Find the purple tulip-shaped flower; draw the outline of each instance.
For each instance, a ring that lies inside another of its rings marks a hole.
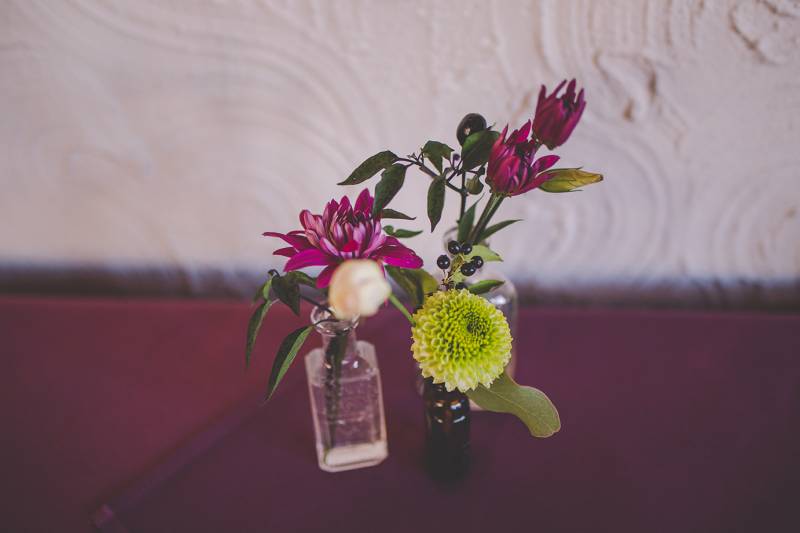
[[[560,158],[555,155],[547,155],[535,160],[537,145],[536,140],[528,137],[531,131],[531,121],[528,121],[519,129],[506,138],[508,126],[505,127],[501,135],[495,142],[490,153],[487,170],[487,182],[493,192],[507,196],[513,196],[521,194],[538,187],[550,178],[544,171],[553,166]]]
[[[546,87],[542,85],[539,95],[535,115],[533,121],[533,130],[535,138],[551,150],[565,143],[578,123],[586,104],[583,89],[575,96],[576,80],[572,79],[569,83],[563,96],[559,97],[556,96],[566,83],[566,80],[562,81],[550,95],[546,97]]]
[[[291,271],[312,266],[325,266],[317,279],[317,287],[322,288],[327,287],[336,268],[344,261],[350,259],[372,259],[379,263],[405,268],[420,268],[424,262],[411,249],[403,245],[394,237],[388,236],[383,232],[379,218],[373,218],[371,214],[374,201],[368,190],[364,189],[358,197],[354,207],[345,195],[340,201],[332,200],[327,204],[322,215],[315,215],[304,209],[300,214],[300,222],[303,229],[284,234],[273,232],[264,232],[264,236],[279,237],[291,246],[277,250],[273,254],[288,257],[284,270]]]

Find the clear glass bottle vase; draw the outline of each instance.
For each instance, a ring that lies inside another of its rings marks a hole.
[[[388,457],[388,451],[380,375],[374,345],[356,339],[357,319],[349,321],[335,319],[324,309],[317,307],[311,312],[311,320],[322,339],[322,347],[312,350],[305,358],[305,362],[315,434],[318,463],[322,470],[336,472],[376,465]]]

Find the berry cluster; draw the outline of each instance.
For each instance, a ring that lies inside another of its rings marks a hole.
[[[467,277],[471,276],[484,265],[484,261],[482,257],[478,256],[473,256],[469,261],[461,260],[463,261],[459,269],[461,274]],[[468,243],[459,244],[457,241],[453,240],[448,243],[447,248],[448,252],[453,256],[460,256],[458,255],[468,256],[472,251],[472,245]],[[444,254],[437,258],[437,264],[441,269],[446,270],[450,268],[451,264],[451,258]],[[465,283],[459,283],[455,286],[458,289],[466,288]]]

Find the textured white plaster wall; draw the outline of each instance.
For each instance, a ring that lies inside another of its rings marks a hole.
[[[637,298],[646,294],[715,304],[750,300],[780,303],[798,299],[800,282],[800,5],[796,0],[355,1],[170,1],[6,0],[0,3],[0,263],[7,265],[89,265],[120,272],[141,266],[184,273],[190,287],[202,291],[209,267],[235,286],[240,270],[262,270],[277,264],[270,254],[276,243],[259,236],[263,230],[293,230],[301,207],[320,209],[327,198],[345,191],[334,185],[365,157],[385,147],[407,154],[430,137],[455,144],[454,127],[465,112],[479,111],[500,125],[521,123],[532,113],[539,84],[575,76],[587,89],[588,109],[570,142],[559,152],[566,162],[604,173],[607,181],[577,194],[553,195],[537,192],[505,203],[503,216],[527,219],[494,243],[506,258],[503,268],[524,286],[555,298]],[[421,215],[417,226],[423,227],[426,178],[414,174],[394,207]],[[440,236],[411,240],[431,264],[439,251]]]

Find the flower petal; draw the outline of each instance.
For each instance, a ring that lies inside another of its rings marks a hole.
[[[316,249],[309,249],[299,252],[287,261],[284,271],[290,271],[311,266],[318,266],[330,264],[333,258]]]

